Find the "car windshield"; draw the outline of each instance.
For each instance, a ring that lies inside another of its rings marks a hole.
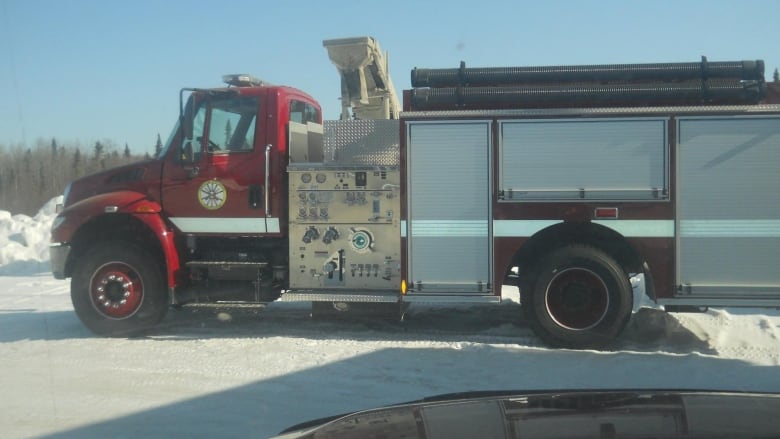
[[[780,3],[761,0],[696,2],[517,2],[498,0],[462,5],[444,1],[379,3],[329,2],[257,4],[249,1],[188,7],[172,2],[5,2],[0,9],[0,355],[0,437],[272,437],[293,426],[305,431],[323,419],[333,421],[320,437],[343,437],[370,427],[381,436],[549,437],[553,432],[585,437],[625,437],[639,430],[685,433],[716,425],[729,437],[728,421],[759,436],[774,424],[752,411],[755,393],[780,394],[780,56],[777,49]],[[680,391],[710,391],[720,404],[733,404],[733,415],[713,416],[703,398]],[[434,406],[384,411],[381,407],[426,399]],[[454,403],[503,391],[500,402]],[[528,395],[552,391],[546,403]],[[340,415],[380,408],[338,421]],[[728,392],[746,392],[745,399],[726,397]]]

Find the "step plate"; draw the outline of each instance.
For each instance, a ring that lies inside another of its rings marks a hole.
[[[384,293],[373,292],[357,293],[352,292],[348,294],[336,292],[331,293],[325,292],[314,292],[313,291],[290,291],[283,294],[278,300],[282,302],[298,302],[307,301],[316,302],[320,301],[335,302],[354,302],[377,303],[397,303],[400,299],[400,295],[396,291]]]

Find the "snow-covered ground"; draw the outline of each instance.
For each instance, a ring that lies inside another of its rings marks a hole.
[[[773,310],[711,310],[704,314],[668,314],[642,307],[614,351],[549,350],[538,341],[524,323],[517,303],[463,308],[411,308],[404,323],[379,318],[311,320],[308,305],[277,302],[261,312],[226,310],[172,310],[155,336],[127,339],[95,338],[81,325],[71,308],[67,281],[55,281],[48,272],[48,228],[53,217],[53,201],[33,218],[0,212],[0,437],[263,437],[304,420],[449,392],[496,389],[627,388],[684,388],[780,391],[780,313]],[[506,290],[507,295],[516,298],[516,291]]]

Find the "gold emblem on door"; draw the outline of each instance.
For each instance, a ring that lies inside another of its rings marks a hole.
[[[201,184],[198,190],[198,198],[201,205],[208,210],[216,210],[220,208],[226,203],[227,193],[225,186],[217,180],[208,180]]]

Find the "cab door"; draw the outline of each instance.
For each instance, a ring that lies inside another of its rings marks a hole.
[[[262,115],[266,103],[261,95],[244,96],[237,93],[222,93],[201,99],[199,103],[190,103],[184,119],[184,140],[172,148],[163,171],[162,199],[163,207],[171,221],[181,232],[196,234],[213,233],[247,235],[279,233],[278,219],[269,225],[265,211],[266,129]]]

